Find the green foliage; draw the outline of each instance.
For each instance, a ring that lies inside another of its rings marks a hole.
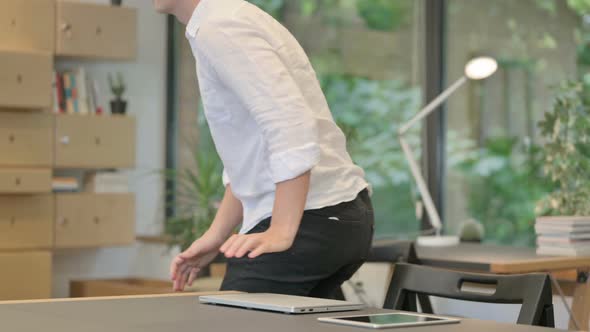
[[[285,4],[285,0],[248,0],[248,1],[257,6],[272,16],[276,19],[280,19],[282,16],[283,9]]]
[[[224,190],[221,177],[223,166],[216,152],[201,110],[198,125],[200,135],[199,142],[193,151],[194,163],[195,168],[188,168],[180,170],[168,170],[165,174],[168,179],[174,181],[176,188],[176,199],[173,205],[176,214],[165,222],[165,232],[171,239],[171,243],[180,245],[182,251],[190,246],[192,242],[204,234],[211,224],[215,216],[218,205],[223,195]]]
[[[590,106],[588,98],[590,87],[582,82],[573,82],[567,81],[560,86],[551,111],[545,113],[544,118],[538,125],[546,141],[544,148],[545,149],[544,170],[557,187],[550,195],[538,204],[538,213],[542,215],[590,215],[590,151]]]
[[[519,144],[515,138],[503,137],[495,137],[487,140],[483,148],[471,158],[460,164],[459,168],[466,177],[468,185],[468,209],[471,216],[483,224],[487,240],[503,244],[518,245],[534,245],[534,235],[535,203],[551,191],[552,186],[542,174],[542,152],[539,147],[533,145]]]
[[[376,234],[398,234],[407,235],[418,231],[419,223],[416,216],[414,204],[419,197],[404,154],[399,144],[397,135],[400,125],[407,122],[419,109],[422,102],[420,87],[410,87],[399,80],[373,80],[361,77],[339,74],[325,74],[320,76],[321,85],[335,119],[347,137],[348,149],[354,161],[365,170],[367,178],[374,188],[373,202],[375,207],[376,227]],[[449,163],[451,168],[470,157],[474,143],[451,131],[449,135]],[[416,159],[420,158],[421,146],[420,125],[410,129],[406,134],[406,139],[414,151]]]
[[[575,11],[578,15],[582,16],[587,14],[590,13],[590,0],[567,0],[567,3],[570,8]]]
[[[410,179],[407,169],[407,164],[403,155],[396,136],[400,125],[411,117],[419,107],[421,102],[420,88],[407,87],[399,80],[373,80],[354,76],[334,74],[320,76],[321,85],[334,116],[336,120],[348,137],[348,148],[355,161],[364,168],[371,183],[377,187],[393,184],[407,183]],[[412,128],[408,140],[418,154],[420,150],[420,127]]]
[[[112,75],[113,74],[109,73],[107,78],[108,78],[109,85],[112,92],[116,99],[121,99],[126,89],[126,88],[122,74],[119,71],[117,74],[117,80],[113,79]]]
[[[357,0],[357,7],[358,13],[364,20],[367,25],[370,29],[385,31],[394,31],[398,29],[408,22],[413,4],[412,1],[404,0],[398,0],[394,1],[390,0]]]
[[[338,74],[319,75],[321,84],[335,119],[347,137],[348,149],[354,161],[364,169],[368,180],[373,185],[376,222],[376,234],[400,234],[417,231],[419,224],[416,219],[414,204],[416,199],[413,188],[414,185],[396,135],[399,126],[413,115],[419,107],[421,102],[420,88],[408,87],[398,80],[372,80],[360,77]],[[408,133],[408,140],[418,155],[420,150],[420,130],[418,126]]]

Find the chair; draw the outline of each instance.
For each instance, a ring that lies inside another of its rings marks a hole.
[[[402,240],[376,240],[373,244],[366,263],[384,263],[397,264],[403,262],[414,264],[421,264],[416,253],[414,242]],[[421,308],[432,311],[430,300],[429,300],[428,296],[417,295]],[[341,288],[338,288],[332,298],[339,300],[345,300],[345,298]]]
[[[517,322],[519,324],[554,327],[554,321],[551,282],[549,276],[545,274],[500,275],[469,273],[409,264],[402,263],[396,264],[395,269],[384,304],[384,308],[417,312],[416,301],[416,296],[433,296],[459,300],[490,303],[521,303],[522,305]],[[433,314],[432,308],[423,308],[421,312]]]

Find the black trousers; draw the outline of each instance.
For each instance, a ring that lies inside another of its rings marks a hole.
[[[292,246],[289,250],[279,253],[265,254],[253,259],[247,257],[229,259],[227,272],[220,290],[232,290],[255,293],[272,293],[327,298],[334,298],[342,283],[350,278],[366,260],[372,243],[374,218],[371,202],[367,190],[363,190],[355,200],[324,208],[304,211],[300,226]],[[249,234],[267,231],[270,225],[270,217],[259,223]]]

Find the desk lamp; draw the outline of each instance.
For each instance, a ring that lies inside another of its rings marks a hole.
[[[498,65],[495,59],[488,57],[477,57],[468,62],[465,67],[465,74],[427,105],[417,114],[399,129],[398,136],[402,149],[407,160],[412,174],[422,198],[427,213],[431,224],[435,231],[435,235],[425,236],[419,236],[417,241],[418,245],[427,246],[450,246],[459,244],[459,237],[448,235],[444,236],[441,234],[443,226],[438,212],[434,204],[419,167],[414,157],[413,153],[404,136],[409,129],[419,121],[436,110],[442,104],[458,89],[469,80],[481,80],[489,77],[496,72]]]

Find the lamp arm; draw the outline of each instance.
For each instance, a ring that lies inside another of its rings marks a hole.
[[[439,107],[443,103],[459,88],[469,79],[465,76],[463,76],[450,86],[438,96],[427,105],[417,114],[404,125],[399,131],[399,135],[402,135],[417,122],[421,120]]]
[[[406,141],[403,136],[399,135],[399,141],[401,146],[409,165],[412,174],[417,185],[423,201],[430,220],[431,225],[433,226],[436,232],[439,236],[442,229],[442,224],[440,218],[428,189],[421,172],[419,167],[416,162],[412,151],[410,147]]]

